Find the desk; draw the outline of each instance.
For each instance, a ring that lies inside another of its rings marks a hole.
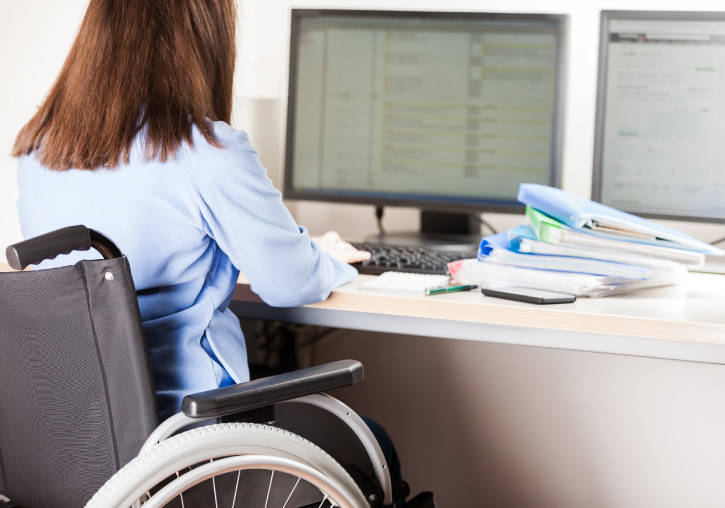
[[[360,289],[360,284],[371,277],[360,275],[357,280],[334,291],[328,301],[294,308],[275,308],[265,305],[251,290],[246,280],[241,278],[233,299],[233,309],[240,317],[273,320],[367,331],[394,333],[585,351],[725,364],[725,276],[692,272],[684,285],[643,290],[632,294],[598,299],[583,298],[572,304],[541,306],[486,297],[478,291],[432,296],[398,294]]]
[[[336,289],[327,301],[295,308],[277,308],[266,305],[251,290],[247,281],[242,276],[233,297],[232,308],[241,317],[368,331],[498,343],[692,361],[706,363],[725,364],[725,275],[690,273],[684,285],[643,290],[632,294],[598,299],[583,298],[572,304],[542,306],[485,297],[478,291],[432,296],[396,294],[359,289],[360,284],[371,277],[362,275],[352,283]],[[0,271],[10,270],[6,264],[0,264]]]

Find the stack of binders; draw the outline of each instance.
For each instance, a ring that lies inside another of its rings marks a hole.
[[[604,296],[629,292],[641,288],[676,284],[684,278],[688,268],[703,265],[705,255],[723,255],[720,249],[677,231],[641,218],[551,187],[534,184],[521,184],[518,199],[526,205],[527,225],[481,239],[478,260],[466,260],[453,263],[448,267],[453,277],[463,283],[475,283],[485,287],[521,286],[562,292],[582,296]]]

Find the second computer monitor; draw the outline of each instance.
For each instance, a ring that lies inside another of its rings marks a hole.
[[[561,115],[565,16],[551,15],[366,11],[293,10],[292,15],[285,191],[286,197],[379,204],[405,204],[427,208],[499,210],[520,210],[516,197],[520,182],[559,185],[560,175]]]
[[[593,198],[606,204],[641,215],[692,220],[725,221],[725,70],[725,13],[633,11],[603,11],[601,21],[599,75],[594,170]]]

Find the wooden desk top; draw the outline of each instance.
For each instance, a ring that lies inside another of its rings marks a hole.
[[[296,308],[275,308],[265,305],[251,290],[246,280],[242,277],[233,298],[232,307],[242,317],[276,320],[335,327],[469,340],[476,340],[690,360],[725,364],[725,275],[691,273],[683,285],[642,290],[631,294],[597,299],[583,298],[571,304],[542,306],[487,297],[478,291],[431,296],[374,291],[359,288],[360,284],[371,277],[362,275],[354,282],[336,289],[327,301]],[[9,270],[9,266],[0,264],[0,271]]]
[[[687,337],[692,340],[708,341],[725,344],[725,275],[691,273],[685,285],[648,289],[626,295],[602,298],[582,298],[571,304],[553,305],[536,305],[487,297],[477,291],[431,296],[374,291],[359,288],[360,284],[372,276],[361,275],[355,282],[336,289],[327,301],[305,306],[306,308],[438,319],[476,323],[529,327],[592,333],[600,333],[677,340]],[[260,299],[251,291],[246,280],[242,278],[233,297],[235,301],[261,303]]]
[[[362,275],[354,282],[336,289],[326,301],[297,308],[282,309],[266,306],[251,290],[245,279],[241,279],[234,296],[233,310],[242,317],[276,320],[353,329],[556,348],[725,364],[725,275],[691,273],[683,285],[642,290],[631,294],[596,299],[582,298],[571,304],[541,306],[487,297],[477,291],[431,296],[374,291],[359,288],[360,284],[371,277]]]

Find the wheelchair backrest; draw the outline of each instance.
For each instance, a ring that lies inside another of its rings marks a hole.
[[[82,506],[109,477],[137,454],[144,440],[158,423],[151,373],[134,287],[126,257],[80,262],[76,265],[46,270],[0,273],[0,492],[6,492],[18,505],[28,508],[74,508]]]

